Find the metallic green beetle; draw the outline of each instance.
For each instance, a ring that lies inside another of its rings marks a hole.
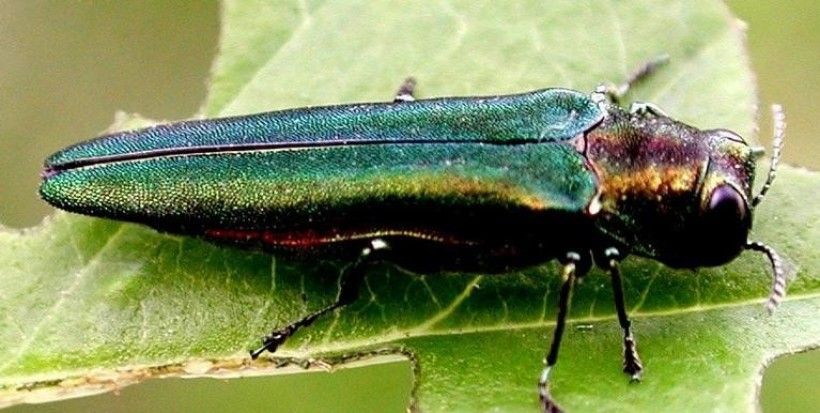
[[[775,273],[768,309],[773,309],[785,294],[785,276],[779,256],[769,247],[747,239],[753,212],[774,178],[784,134],[783,112],[777,108],[773,164],[761,194],[751,197],[755,162],[761,151],[749,146],[741,137],[727,130],[700,130],[672,119],[651,104],[635,104],[626,112],[616,104],[632,83],[654,70],[658,62],[649,63],[620,87],[600,87],[590,95],[566,89],[548,89],[515,95],[414,100],[412,79],[403,84],[394,102],[304,108],[228,118],[185,121],[104,136],[62,150],[46,160],[40,192],[45,201],[68,211],[141,223],[166,232],[196,236],[221,243],[307,257],[334,257],[354,262],[344,272],[337,301],[267,335],[253,357],[278,348],[289,336],[328,312],[355,301],[367,264],[386,260],[414,272],[430,273],[443,271],[501,273],[558,259],[563,266],[557,325],[538,388],[543,409],[558,409],[548,392],[548,373],[556,361],[573,283],[595,263],[610,272],[617,312],[623,335],[624,372],[637,379],[642,369],[624,302],[618,262],[629,252],[678,268],[717,266],[731,261],[745,249],[762,251],[769,257]]]

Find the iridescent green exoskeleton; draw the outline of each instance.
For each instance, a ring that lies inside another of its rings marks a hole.
[[[367,265],[384,260],[418,273],[455,272],[503,273],[557,259],[563,264],[557,325],[539,384],[541,403],[545,411],[558,409],[548,393],[548,373],[556,361],[573,285],[594,263],[610,272],[618,318],[623,331],[624,371],[637,380],[642,368],[625,308],[618,263],[628,252],[653,259],[672,267],[690,268],[723,265],[747,249],[766,252],[774,268],[774,286],[767,306],[772,310],[784,295],[785,277],[778,255],[768,246],[747,240],[754,208],[772,182],[783,136],[783,112],[777,109],[775,152],[768,180],[758,197],[751,197],[757,150],[729,130],[700,130],[671,119],[652,104],[634,104],[627,112],[616,104],[631,84],[652,71],[658,62],[650,63],[620,87],[601,87],[591,94],[564,89],[548,89],[515,95],[415,100],[413,80],[405,82],[393,102],[304,108],[221,119],[192,120],[108,135],[64,149],[46,160],[40,192],[46,201],[64,210],[146,224],[161,231],[201,237],[216,242],[309,258],[336,258],[353,262],[343,273],[337,301],[267,335],[253,357],[276,349],[295,332],[325,314],[356,300]]]

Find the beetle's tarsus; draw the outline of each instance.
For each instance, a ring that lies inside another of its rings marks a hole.
[[[623,347],[623,355],[624,359],[623,364],[623,372],[630,376],[630,382],[641,382],[643,367],[637,351],[634,339],[630,332],[629,336],[624,338]]]
[[[270,334],[262,338],[262,346],[250,352],[251,358],[255,360],[262,354],[267,351],[274,353],[280,345],[298,329],[297,323],[294,323],[279,330],[274,331]]]
[[[545,366],[539,380],[539,399],[540,409],[542,413],[561,413],[564,412],[551,396],[549,392],[549,378],[552,366]]]
[[[268,351],[268,347],[266,344],[256,349],[249,352],[252,360],[255,360],[262,354],[266,351]],[[275,351],[275,350],[276,349],[272,350]]]
[[[620,253],[616,248],[608,248],[605,252],[606,265],[610,273],[614,300],[620,326],[623,332],[623,372],[630,376],[630,381],[640,381],[643,369],[642,363],[638,354],[636,342],[631,329],[631,321],[627,315],[621,276],[619,267]]]

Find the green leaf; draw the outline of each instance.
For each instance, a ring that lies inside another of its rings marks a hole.
[[[518,2],[513,4],[470,1],[410,2],[326,1],[282,2],[274,7],[265,2],[225,1],[223,8],[223,31],[210,94],[202,109],[208,115],[227,115],[304,105],[388,100],[404,76],[417,76],[423,96],[512,93],[554,85],[589,91],[602,80],[620,81],[642,62],[661,53],[670,53],[673,62],[630,95],[657,104],[672,115],[702,128],[727,127],[749,137],[754,130],[755,91],[737,24],[721,2],[704,0],[638,4],[621,2]],[[339,262],[294,262],[216,246],[194,239],[160,234],[139,226],[60,213],[28,232],[0,229],[0,404],[70,395],[168,373],[203,373],[217,370],[246,371],[245,351],[262,334],[334,298]],[[553,378],[554,395],[571,410],[754,410],[755,388],[763,363],[773,356],[820,345],[820,327],[815,321],[820,301],[817,194],[818,174],[784,166],[770,195],[757,211],[753,237],[775,246],[796,265],[797,277],[789,289],[790,297],[774,317],[767,317],[762,306],[771,282],[768,264],[760,254],[746,253],[727,267],[675,272],[652,261],[629,258],[624,264],[625,288],[647,374],[643,383],[631,386],[620,370],[620,332],[614,319],[608,277],[594,270],[576,292],[571,315],[574,325],[592,325],[592,330],[569,328]],[[558,285],[554,262],[543,267],[505,276],[465,275],[413,276],[386,265],[372,269],[361,301],[299,333],[276,355],[303,358],[400,344],[414,351],[422,369],[420,402],[426,411],[536,411],[535,382],[550,338]]]

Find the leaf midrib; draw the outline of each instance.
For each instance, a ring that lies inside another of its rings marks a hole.
[[[293,357],[325,353],[334,353],[375,346],[413,338],[455,335],[518,330],[550,327],[555,325],[555,321],[541,320],[513,323],[507,322],[454,329],[435,329],[429,321],[437,318],[437,314],[414,327],[398,330],[378,336],[378,339],[336,340],[333,344],[308,345],[310,351],[300,351],[284,348],[277,351],[276,356]],[[753,299],[747,300],[704,305],[696,305],[688,307],[656,311],[630,313],[630,317],[633,321],[637,319],[655,319],[695,313],[703,313],[727,309],[758,305],[762,315],[766,315],[764,305],[768,299]],[[614,314],[602,316],[571,317],[567,320],[571,323],[593,323],[614,320],[618,317]],[[796,294],[788,297],[780,303],[788,302],[807,301],[820,297],[820,292],[805,294]],[[772,317],[778,317],[776,313]]]

